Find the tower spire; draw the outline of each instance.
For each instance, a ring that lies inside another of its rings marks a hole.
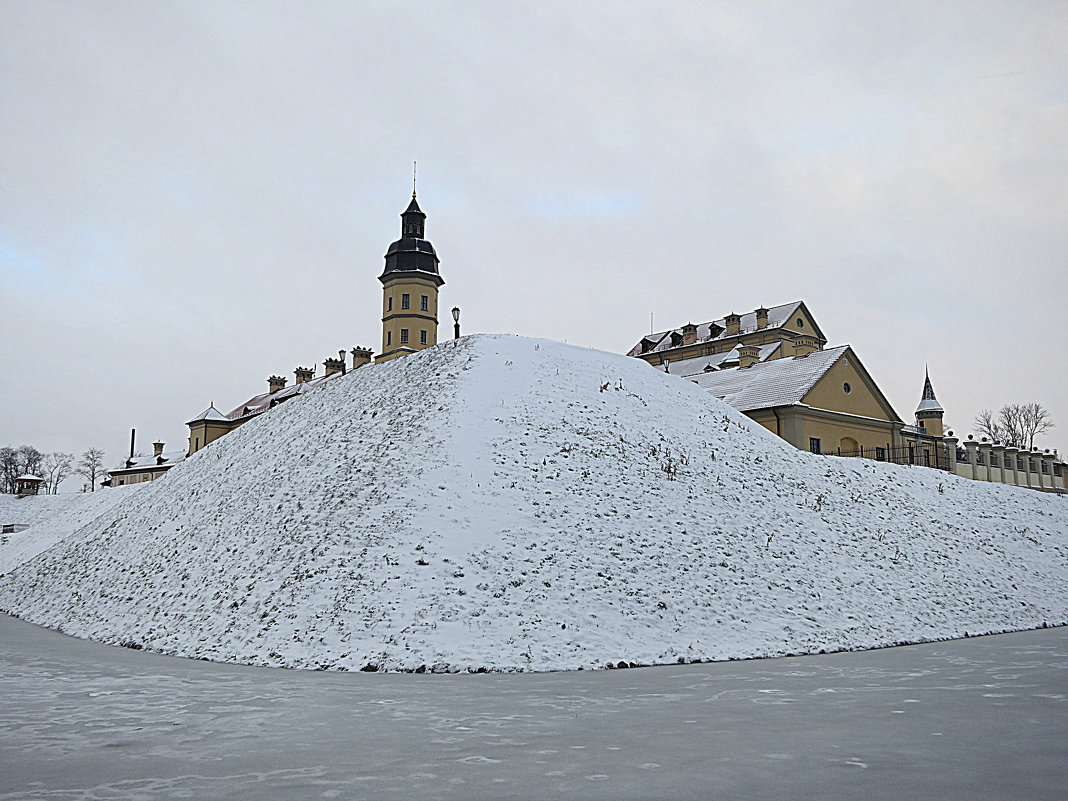
[[[417,162],[413,160],[413,190],[412,195],[413,199],[416,198],[416,172]]]

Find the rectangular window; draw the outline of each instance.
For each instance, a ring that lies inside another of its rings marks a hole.
[[[387,311],[392,311],[393,305],[393,299],[390,295],[387,299]]]
[[[421,311],[428,311],[428,307],[429,299],[427,295],[421,295]]]
[[[810,438],[810,451],[815,454],[821,454],[821,440],[818,438]]]
[[[408,343],[409,339],[409,329],[401,329],[400,336],[400,343]]]
[[[386,334],[386,343],[387,347],[392,345],[391,344],[391,331],[387,331]]]
[[[876,461],[886,461],[886,449],[883,447],[875,447]]]
[[[427,345],[427,330],[421,330],[420,335],[420,344]]]
[[[402,294],[401,305],[402,309],[410,309],[410,296],[407,292]]]

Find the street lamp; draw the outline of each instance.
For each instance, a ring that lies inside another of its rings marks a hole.
[[[453,307],[451,311],[454,322],[454,339],[458,339],[460,336],[460,325],[459,321],[460,315],[460,307]]]

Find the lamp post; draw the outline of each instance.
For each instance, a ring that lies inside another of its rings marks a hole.
[[[454,322],[454,339],[458,339],[460,336],[460,325],[459,321],[460,315],[460,307],[453,307],[451,311]]]

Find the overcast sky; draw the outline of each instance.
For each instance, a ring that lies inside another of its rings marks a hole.
[[[76,452],[103,446],[109,465],[122,460],[135,427],[139,449],[187,447],[186,421],[214,402],[224,412],[265,387],[268,374],[286,375],[358,344],[380,349],[380,269],[411,192],[412,160],[419,161],[419,198],[444,276],[441,309],[461,306],[464,332],[512,332],[623,353],[649,331],[651,313],[657,330],[804,299],[832,345],[849,343],[907,423],[920,397],[926,363],[951,427],[963,435],[979,408],[1038,400],[1060,425],[1041,444],[1068,449],[1068,325],[1068,4],[1053,2],[571,3],[427,2],[61,2],[9,0],[0,5],[0,443]]]

